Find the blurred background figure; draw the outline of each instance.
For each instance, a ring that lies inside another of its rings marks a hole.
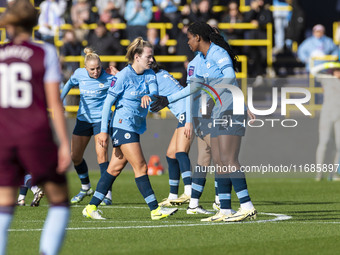
[[[147,27],[146,27],[148,23],[152,20],[153,15],[152,10],[152,6],[153,4],[151,0],[127,0],[126,7],[124,17],[127,23],[127,27],[126,30],[127,34],[127,38],[131,41],[140,36],[145,40],[146,40]]]
[[[335,157],[333,163],[338,165],[340,154],[340,103],[339,99],[340,95],[340,63],[336,62],[326,63],[320,64],[311,69],[311,72],[322,85],[324,91],[323,96],[323,105],[320,113],[319,126],[319,140],[316,153],[316,163],[318,166],[324,166],[328,144],[333,139],[334,139],[336,150]],[[328,181],[336,180],[339,181],[340,179],[336,173],[336,171],[329,171]],[[317,173],[316,177],[316,181],[320,181],[323,177],[323,171]]]
[[[154,55],[167,55],[168,52],[167,48],[166,43],[169,39],[169,35],[165,35],[163,39],[160,39],[159,34],[157,29],[153,28],[149,28],[147,31],[147,41],[148,41],[153,45]]]
[[[239,6],[237,2],[235,1],[230,1],[226,12],[222,17],[221,20],[222,23],[231,23],[233,24],[238,23],[242,23],[243,21],[243,16],[241,12],[239,10]],[[226,36],[227,40],[239,39],[243,39],[244,37],[244,30],[238,29],[230,29],[226,30],[222,30]],[[233,49],[237,55],[241,55],[243,51],[243,47],[237,46],[232,46]]]
[[[109,19],[113,16],[117,16],[117,13],[121,18],[124,17],[125,7],[125,1],[123,0],[96,0],[96,6],[98,10],[98,14],[99,14],[101,20],[105,22],[104,20],[107,18],[103,17],[109,14]]]
[[[88,24],[95,23],[96,19],[91,10],[91,5],[90,1],[86,0],[77,0],[77,2],[72,5],[70,13],[71,13],[71,19],[73,27],[74,27],[77,38],[79,41],[83,41],[86,37],[88,33],[88,29],[85,29],[81,26]]]
[[[334,44],[333,40],[325,35],[325,28],[322,24],[318,24],[313,27],[313,32],[312,36],[304,40],[301,44],[298,49],[298,57],[305,65],[308,72],[313,58],[314,57],[321,57],[327,55],[331,55],[338,56],[338,47]],[[321,61],[314,61],[313,66],[317,65],[323,62]]]
[[[98,55],[103,56],[108,56],[123,55],[123,49],[121,45],[120,46],[120,41],[116,38],[107,30],[106,25],[106,24],[100,21],[97,24],[97,28],[93,31],[90,32],[87,40],[88,42],[88,46],[92,48]],[[103,62],[103,68],[106,69],[109,65],[108,63]]]
[[[251,0],[250,6],[251,10],[244,14],[244,22],[248,22],[257,26],[259,28],[247,31],[245,35],[246,39],[267,39],[266,26],[268,23],[272,23],[272,13],[264,3],[264,0]],[[250,77],[256,77],[255,81],[252,86],[258,86],[262,85],[264,80],[263,77],[266,73],[267,62],[266,61],[267,56],[266,47],[252,46],[245,49],[248,56],[248,68]]]
[[[62,66],[63,74],[63,80],[66,81],[70,78],[71,74],[78,68],[79,68],[79,62],[64,62],[64,58],[67,56],[78,56],[82,54],[83,48],[82,44],[81,42],[77,40],[76,35],[74,30],[66,30],[63,37],[63,46],[61,46],[60,50],[60,54],[59,58]]]
[[[179,81],[181,85],[185,87],[186,86],[187,72],[188,63],[194,58],[194,54],[191,50],[186,42],[187,42],[187,34],[188,28],[191,22],[188,18],[185,18],[181,20],[182,27],[180,32],[179,32],[175,38],[177,41],[177,45],[176,45],[174,54],[177,55],[184,56],[182,55],[187,56],[187,60],[184,63],[180,62],[173,62],[171,66],[172,66],[171,71],[177,72],[181,72],[182,73],[182,77]]]
[[[59,26],[65,23],[63,16],[65,12],[67,4],[65,0],[46,0],[41,3],[39,7],[40,7],[40,13],[38,21],[39,28],[38,31],[38,37],[44,41],[54,44],[54,37],[57,32]]]
[[[101,20],[105,22],[105,21],[108,22],[113,16],[117,16],[117,13],[121,18],[124,17],[125,7],[125,1],[123,0],[97,0],[95,1],[96,3],[95,4],[98,10],[98,14],[99,14]]]
[[[285,43],[285,30],[287,27],[291,17],[291,11],[283,10],[275,10],[274,12],[273,10],[274,26],[274,31],[275,31],[274,35],[274,39],[275,45],[273,49],[273,54],[278,54],[278,53],[283,51]],[[278,8],[289,7],[288,1],[286,0],[273,0],[273,6]]]
[[[297,42],[299,44],[303,41],[304,37],[305,26],[306,22],[305,17],[305,13],[299,2],[301,1],[299,0],[287,0],[287,3],[291,5],[292,7],[292,14],[289,22],[288,27],[286,30],[285,40],[286,46],[290,49],[292,48],[292,44],[293,42]]]

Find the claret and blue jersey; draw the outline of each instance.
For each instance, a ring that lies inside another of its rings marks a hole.
[[[107,132],[107,126],[109,114],[109,110],[114,102],[116,109],[113,118],[110,124],[110,127],[118,128],[140,134],[144,133],[146,129],[146,117],[148,112],[148,108],[141,108],[141,98],[146,95],[150,96],[151,100],[155,100],[154,95],[158,94],[157,82],[155,73],[150,69],[145,70],[142,74],[137,74],[130,64],[118,73],[113,80],[110,89],[109,87],[107,98],[103,110],[101,132]]]
[[[62,101],[72,87],[79,86],[80,94],[80,98],[79,109],[77,114],[77,118],[82,121],[85,121],[91,123],[96,123],[101,121],[102,111],[107,92],[110,87],[112,81],[114,77],[102,70],[101,74],[97,79],[91,78],[85,68],[78,68],[70,78],[63,88],[61,95]]]

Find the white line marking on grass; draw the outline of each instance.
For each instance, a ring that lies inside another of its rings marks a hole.
[[[279,221],[288,220],[292,218],[291,216],[286,215],[282,214],[266,213],[258,213],[261,214],[270,216],[274,216],[277,217],[273,219],[253,221],[237,222],[224,223],[226,222],[219,223],[221,222],[212,223],[206,222],[208,223],[198,223],[178,224],[184,222],[182,221],[172,221],[170,222],[174,224],[156,225],[133,226],[121,226],[101,227],[85,227],[71,228],[67,228],[68,231],[75,230],[101,230],[124,229],[138,229],[161,228],[184,227],[207,226],[224,226],[232,224],[241,224],[258,223],[275,222]],[[8,231],[15,232],[25,232],[38,231],[42,231],[42,229],[11,229]],[[108,221],[102,220],[104,221],[92,221],[96,223],[99,222],[105,223],[110,222],[114,222],[112,221]],[[125,222],[129,222],[133,223],[133,221],[123,221]],[[118,223],[122,221],[116,221]]]

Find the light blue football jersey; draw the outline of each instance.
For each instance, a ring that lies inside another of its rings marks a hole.
[[[188,86],[181,91],[168,97],[170,103],[178,100],[191,94],[193,99],[197,98],[201,98],[198,91],[201,91],[201,95],[207,92],[209,92],[207,100],[212,96],[216,102],[213,111],[212,117],[219,118],[219,114],[224,111],[233,109],[233,97],[229,89],[223,87],[223,85],[227,85],[238,86],[232,61],[227,51],[213,43],[212,42],[206,56],[204,56],[202,52],[198,52],[194,59],[189,63],[187,73],[187,80]],[[195,113],[199,115],[201,110],[199,110],[201,99],[195,101],[191,100],[191,112],[195,117]],[[222,88],[218,87],[222,85]]]
[[[103,105],[112,81],[112,79],[115,77],[102,70],[101,75],[97,79],[91,78],[85,68],[78,68],[70,78],[63,88],[61,95],[61,99],[63,100],[73,86],[79,86],[80,94],[80,98],[79,109],[77,114],[77,118],[81,121],[85,121],[91,123],[101,122]]]
[[[177,93],[177,92],[182,90],[183,88],[177,80],[169,73],[165,70],[161,69],[160,71],[156,73],[157,80],[158,86],[158,91],[159,95],[164,96],[168,96]],[[178,120],[180,116],[180,115],[186,111],[185,100],[184,98],[169,104],[168,107],[171,112],[175,115]]]
[[[137,74],[129,64],[113,78],[103,109],[101,132],[107,132],[107,126],[109,114],[109,110],[114,102],[116,108],[114,112],[113,118],[110,124],[110,127],[118,128],[140,134],[144,133],[146,129],[146,117],[148,112],[148,108],[141,108],[141,98],[146,95],[150,96],[152,100],[156,99],[153,96],[158,94],[156,75],[151,69],[145,70],[143,74]]]

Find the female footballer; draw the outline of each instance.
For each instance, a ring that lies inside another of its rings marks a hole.
[[[147,165],[141,149],[140,140],[140,134],[144,133],[146,129],[146,119],[149,104],[158,93],[156,75],[150,68],[153,61],[153,49],[151,44],[138,36],[128,47],[126,56],[129,64],[121,71],[117,74],[113,80],[103,107],[101,130],[98,139],[99,145],[105,147],[108,141],[108,132],[112,138],[113,150],[112,155],[108,169],[101,177],[99,181],[95,192],[89,204],[83,209],[83,216],[94,219],[105,219],[100,214],[97,208],[103,198],[108,190],[127,163],[130,163],[134,171],[136,184],[151,212],[151,219],[154,220],[165,218],[179,210],[177,208],[173,209],[159,207],[147,174]],[[116,108],[108,129],[110,109],[114,103]]]
[[[57,254],[61,247],[64,237],[69,218],[68,188],[65,173],[71,161],[69,145],[62,104],[59,97],[59,85],[61,76],[60,66],[55,48],[48,44],[38,44],[31,41],[32,29],[37,25],[38,17],[38,12],[28,0],[17,0],[0,16],[0,27],[5,27],[9,38],[9,42],[0,46],[0,142],[0,254],[5,254],[9,227],[13,218],[17,189],[23,182],[26,171],[32,174],[32,185],[42,184],[50,205],[40,240],[39,254]],[[47,107],[51,110],[52,122],[59,141],[59,149],[55,144],[52,131],[49,122]]]
[[[84,48],[85,58],[85,68],[78,68],[66,83],[61,94],[61,99],[64,99],[72,87],[79,86],[80,94],[80,100],[76,123],[72,136],[71,145],[71,155],[74,166],[81,182],[81,187],[80,192],[71,199],[71,204],[76,204],[83,200],[85,196],[93,194],[89,177],[87,164],[84,158],[83,159],[84,152],[92,136],[94,136],[95,142],[95,148],[97,156],[97,161],[99,165],[101,173],[105,172],[109,164],[108,159],[107,147],[99,146],[98,139],[100,131],[102,112],[104,101],[111,83],[114,77],[103,70],[99,56],[90,48]],[[111,205],[112,203],[111,189],[110,188],[103,201],[102,205]]]
[[[235,72],[237,61],[237,57],[232,51],[229,45],[217,31],[204,22],[195,22],[188,27],[188,44],[191,50],[198,53],[191,63],[188,66],[188,73],[189,79],[193,76],[200,77],[200,80],[190,80],[190,86],[174,95],[167,97],[156,96],[157,101],[152,104],[151,109],[156,111],[168,104],[195,92],[201,88],[207,85],[214,88],[217,93],[219,101],[213,108],[211,112],[212,119],[226,119],[225,125],[217,125],[211,129],[211,146],[214,163],[229,170],[226,172],[218,172],[216,178],[221,209],[216,215],[202,220],[205,221],[242,221],[240,220],[255,218],[257,213],[252,203],[248,193],[247,185],[244,173],[240,169],[240,164],[238,160],[238,156],[241,142],[241,138],[245,132],[245,125],[240,124],[245,120],[247,114],[239,115],[233,115],[233,99],[230,90],[218,85],[223,84],[230,84],[238,87]],[[241,208],[234,214],[232,214],[231,207],[231,187],[232,185],[240,201]]]

